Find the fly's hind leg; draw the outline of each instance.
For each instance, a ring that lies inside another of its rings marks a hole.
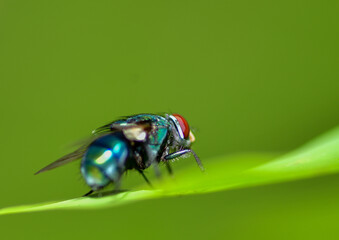
[[[90,195],[94,192],[94,190],[90,190],[90,191],[83,195],[82,197],[86,197]]]

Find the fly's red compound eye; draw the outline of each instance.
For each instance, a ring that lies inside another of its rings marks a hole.
[[[180,125],[180,127],[183,133],[185,139],[188,139],[190,134],[190,128],[188,124],[188,123],[185,118],[178,114],[172,114],[172,116],[176,118],[178,121]]]

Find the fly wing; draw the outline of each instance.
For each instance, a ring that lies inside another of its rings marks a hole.
[[[87,139],[81,142],[81,147],[80,147],[76,150],[75,151],[68,154],[55,161],[43,168],[36,172],[35,175],[39,174],[39,173],[47,171],[66,164],[80,159],[82,158],[86,151],[88,146],[96,139],[102,136],[108,134],[106,133],[102,133]]]
[[[83,146],[81,147],[75,151],[66,155],[55,161],[43,168],[36,172],[35,175],[39,174],[39,173],[47,171],[63,165],[74,161],[79,159],[84,155],[87,146]]]

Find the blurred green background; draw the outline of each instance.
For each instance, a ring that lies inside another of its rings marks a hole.
[[[176,112],[184,115],[196,130],[197,141],[194,148],[203,161],[215,156],[244,152],[286,152],[338,124],[339,112],[338,80],[339,40],[339,1],[325,1],[141,1],[28,1],[0,0],[0,76],[1,190],[0,207],[71,198],[84,194],[88,189],[82,181],[77,163],[37,176],[32,176],[35,171],[68,152],[72,143],[89,135],[91,130],[121,116],[138,113]],[[84,239],[88,237],[100,239],[233,239],[338,238],[339,202],[338,184],[339,176],[334,175],[308,180],[211,194],[145,201],[116,208],[90,211],[60,211],[0,216],[1,239]],[[187,158],[186,164],[196,164]]]

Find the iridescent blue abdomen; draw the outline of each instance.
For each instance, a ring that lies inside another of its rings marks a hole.
[[[129,144],[126,140],[121,133],[118,132],[103,136],[97,139],[90,144],[87,150],[82,159],[81,166],[81,172],[86,182],[93,190],[97,190],[105,186],[111,182],[115,182],[118,181],[122,173],[125,169],[125,165],[126,161],[130,158],[130,149]]]

